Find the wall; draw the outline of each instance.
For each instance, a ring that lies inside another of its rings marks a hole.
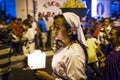
[[[16,17],[18,18],[22,18],[23,20],[27,18],[27,11],[26,0],[16,0]]]
[[[45,15],[53,16],[54,15],[62,13],[61,12],[61,10],[59,8],[62,3],[63,5],[64,0],[34,0],[35,1],[38,3],[34,6],[37,8],[36,11],[35,17],[36,19],[39,12],[40,12],[44,14]],[[27,14],[32,14],[30,15],[34,16],[33,12],[34,12],[33,6],[34,8],[33,1],[33,0],[16,0],[16,16],[22,18],[22,19],[26,19]]]
[[[16,3],[15,5],[15,0],[0,0],[0,17],[1,19],[5,19],[8,24],[12,18],[15,17],[16,17],[16,5],[15,7]]]
[[[44,15],[53,16],[59,14],[63,13],[62,12],[60,8],[58,8],[62,5],[60,4],[63,4],[64,0],[37,0],[37,8],[36,19],[39,12],[40,12],[44,14]]]

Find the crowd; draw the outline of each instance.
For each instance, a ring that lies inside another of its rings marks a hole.
[[[41,78],[44,80],[120,80],[120,27],[120,18],[118,17],[114,18],[100,18],[96,19],[87,17],[85,20],[80,19],[77,15],[71,12],[67,12],[62,14],[58,15],[53,18],[46,16],[45,16],[41,13],[38,14],[38,18],[37,20],[32,16],[28,14],[27,19],[23,20],[20,18],[12,18],[10,22],[6,24],[5,20],[0,20],[0,74],[3,78],[3,80],[7,80],[9,79],[4,79],[4,76],[7,76],[9,71],[10,71],[9,67],[10,63],[9,58],[13,55],[18,55],[22,54],[26,57],[36,49],[39,49],[43,51],[52,50],[54,50],[55,53],[53,57],[52,64],[53,75],[51,75],[43,71],[38,70],[35,74],[36,74],[38,79]],[[9,52],[4,52],[7,50]]]

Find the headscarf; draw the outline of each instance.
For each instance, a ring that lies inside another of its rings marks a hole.
[[[78,36],[77,37],[80,42],[84,45],[87,46],[84,34],[83,35],[83,31],[81,25],[79,16],[72,12],[67,12],[63,13],[63,15],[65,18],[68,24],[72,27],[73,27],[77,28],[76,32],[74,30],[73,33],[76,34],[77,33]]]

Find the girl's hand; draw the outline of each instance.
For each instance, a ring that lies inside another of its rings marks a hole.
[[[55,80],[55,78],[49,74],[47,72],[38,70],[38,71],[35,72],[36,78],[40,78],[38,79],[42,80],[40,79],[45,80]]]

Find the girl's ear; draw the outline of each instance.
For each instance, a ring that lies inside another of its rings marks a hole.
[[[73,31],[71,27],[68,31],[68,35],[70,35],[74,32]]]
[[[70,35],[77,31],[77,28],[75,27],[71,27],[73,28],[70,28],[69,32],[68,30],[68,35]]]

